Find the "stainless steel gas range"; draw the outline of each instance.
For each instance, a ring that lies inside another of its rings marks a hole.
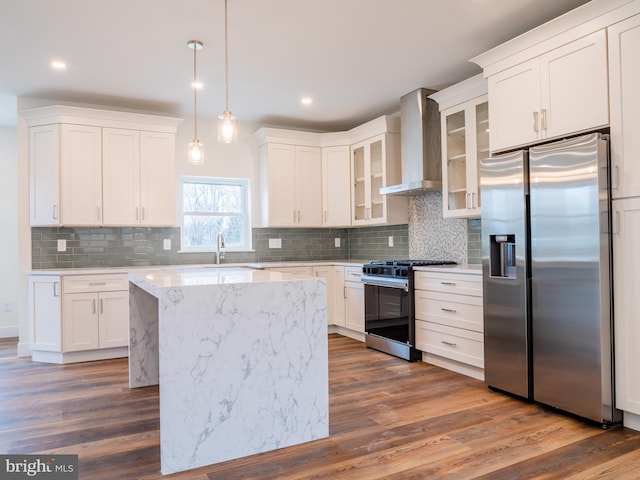
[[[365,346],[411,361],[421,360],[421,352],[415,348],[414,267],[421,266],[446,265],[454,265],[454,261],[426,260],[382,260],[371,262],[363,266],[363,274],[362,279],[365,289]]]

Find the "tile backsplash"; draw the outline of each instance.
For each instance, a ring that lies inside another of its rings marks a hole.
[[[252,232],[253,252],[226,252],[224,263],[266,262],[351,259],[358,260],[419,258],[450,259],[461,263],[480,264],[480,220],[442,219],[442,196],[440,192],[431,192],[420,196],[411,197],[409,204],[410,223],[403,225],[351,228],[254,228]],[[215,252],[180,252],[180,228],[114,227],[96,228],[32,227],[32,269],[169,265],[178,264],[207,264],[215,262]],[[269,249],[269,238],[281,238],[282,249]],[[57,252],[57,242],[60,238],[66,240],[66,252]],[[164,239],[171,239],[171,250],[163,250]],[[335,247],[335,238],[340,238],[340,247]],[[389,247],[389,237],[393,237],[393,247]]]
[[[180,228],[149,228],[143,227],[99,228],[32,227],[32,269],[135,266],[186,264],[206,264],[215,262],[215,252],[180,252]],[[408,225],[359,228],[256,228],[252,229],[253,252],[226,252],[224,263],[355,259],[370,260],[376,258],[406,258],[408,254]],[[268,245],[270,238],[281,238],[282,249],[270,249]],[[66,252],[57,252],[57,242],[60,238],[66,240]],[[163,250],[164,239],[171,239],[171,250]],[[394,247],[388,247],[388,236],[393,236]],[[335,238],[340,238],[340,247],[335,247]]]

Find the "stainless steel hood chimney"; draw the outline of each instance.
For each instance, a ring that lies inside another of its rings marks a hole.
[[[387,186],[380,189],[380,193],[384,195],[418,195],[427,191],[442,190],[442,170],[440,124],[440,117],[438,105],[433,99],[427,97],[436,91],[422,88],[401,97],[401,161],[402,183],[398,185]]]

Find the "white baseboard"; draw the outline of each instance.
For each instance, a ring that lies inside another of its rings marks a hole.
[[[640,431],[640,415],[635,414],[630,412],[624,411],[623,414],[623,425],[636,431]]]
[[[64,364],[100,360],[125,357],[128,357],[128,346],[124,347],[110,348],[106,349],[72,352],[63,353],[61,352],[33,351],[31,356],[33,361],[48,363]]]
[[[484,370],[480,368],[462,363],[455,360],[448,359],[440,356],[423,352],[423,361],[427,363],[431,364],[469,376],[479,380],[484,381]]]
[[[365,342],[365,334],[363,333],[354,331],[341,326],[335,325],[328,325],[328,334],[335,333],[354,339],[361,342]]]
[[[18,337],[19,335],[18,326],[16,325],[14,326],[0,326],[0,338],[9,338]]]

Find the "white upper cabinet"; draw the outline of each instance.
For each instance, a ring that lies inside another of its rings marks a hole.
[[[380,188],[401,183],[400,158],[400,143],[399,134],[395,132],[388,132],[379,134],[351,146],[351,175],[352,185],[351,208],[352,213],[351,224],[357,226],[388,224],[400,224],[408,222],[408,200],[406,196],[388,195],[380,195]]]
[[[102,223],[102,158],[101,127],[63,124],[61,128],[61,144],[60,148],[61,166],[61,218],[63,223],[67,225],[98,225]]]
[[[176,202],[175,151],[175,135],[171,133],[140,131],[140,224],[148,226],[176,225]]]
[[[322,223],[321,208],[321,194],[322,162],[321,151],[319,147],[310,147],[272,143],[261,146],[261,158],[263,173],[263,179],[266,183],[262,192],[265,197],[266,217],[262,221],[267,225],[273,227],[319,227]]]
[[[36,226],[57,225],[98,225],[102,223],[102,211],[101,136],[99,127],[65,124],[52,124],[30,128],[30,144],[31,224]]]
[[[176,223],[174,158],[175,154],[175,135],[181,119],[62,106],[52,106],[20,112],[30,128],[29,138],[31,218],[32,226],[61,225],[79,226],[124,225],[172,226]]]
[[[104,225],[134,225],[139,223],[140,173],[140,164],[139,160],[140,142],[139,132],[135,130],[108,128],[103,128],[103,155],[104,159],[103,174]]]
[[[640,195],[640,14],[612,26],[608,29],[609,47],[610,101],[611,116],[610,123],[611,138],[612,192],[613,198],[634,197]]]
[[[448,218],[478,218],[481,213],[481,203],[479,185],[478,166],[480,161],[489,156],[489,128],[487,90],[487,80],[480,74],[429,96],[438,102],[441,113],[441,122],[443,193],[443,217]]]
[[[151,226],[174,225],[176,221],[174,155],[175,147],[174,135],[160,132],[150,132],[124,129],[104,128],[103,132],[104,204],[104,225],[142,225]]]
[[[352,176],[353,180],[352,201],[352,225],[358,225],[384,223],[387,215],[387,209],[386,198],[380,194],[379,189],[387,185],[386,178],[386,135],[382,134],[352,146]]]
[[[608,109],[607,45],[605,30],[600,30],[529,60],[488,76],[490,135],[491,151],[504,150],[538,141],[606,126],[609,122]]]
[[[350,159],[350,150],[349,146],[334,146],[322,148],[322,190],[323,226],[328,227],[342,227],[351,225],[350,212],[351,190]]]
[[[30,187],[30,224],[36,226],[60,225],[60,165],[59,160],[60,138],[60,126],[56,124],[31,127],[29,132]]]

